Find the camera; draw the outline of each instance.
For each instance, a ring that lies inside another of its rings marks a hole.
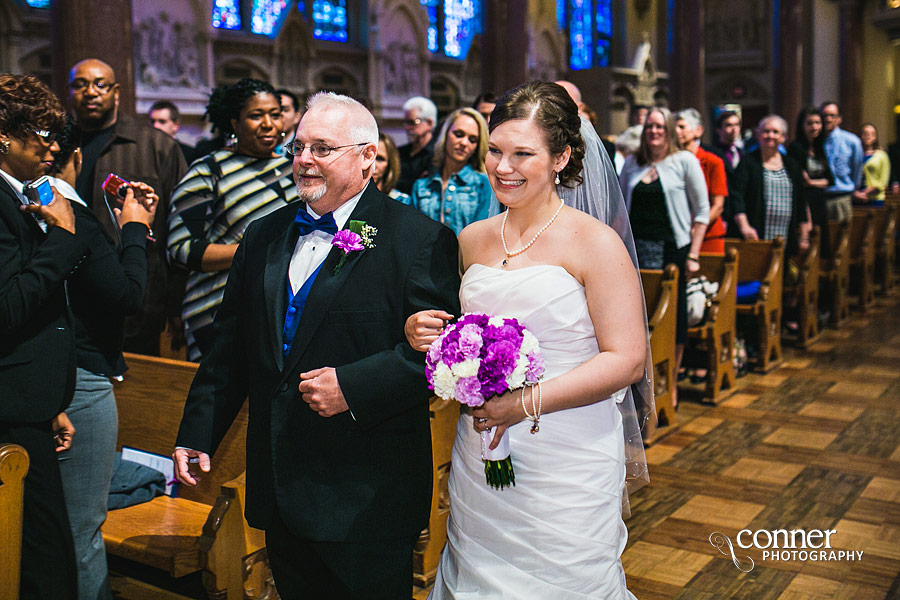
[[[53,200],[53,191],[48,176],[43,176],[35,180],[27,183],[23,187],[23,191],[30,203],[38,205],[49,205]]]
[[[110,173],[101,186],[106,193],[117,199],[120,206],[125,199],[127,190],[131,186],[129,182],[114,174]]]

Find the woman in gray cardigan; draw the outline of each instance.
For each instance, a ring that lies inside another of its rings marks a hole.
[[[647,269],[662,269],[666,263],[674,263],[679,269],[676,338],[676,373],[679,369],[687,335],[687,314],[685,296],[685,273],[692,274],[699,270],[699,254],[708,222],[709,204],[706,184],[699,161],[692,153],[679,150],[673,116],[667,108],[655,107],[647,114],[638,152],[627,159],[622,169],[619,179],[629,212],[640,266]]]

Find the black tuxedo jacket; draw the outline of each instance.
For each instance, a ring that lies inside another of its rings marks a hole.
[[[86,249],[84,241],[57,227],[51,227],[45,235],[32,216],[20,211],[21,202],[6,180],[0,177],[0,391],[0,422],[35,423],[49,421],[67,406],[74,386],[75,364],[74,339],[69,325],[64,283],[66,277],[84,256]]]
[[[337,275],[333,273],[342,252],[334,247],[323,264],[308,297],[288,359],[282,359],[282,334],[286,304],[286,275],[298,234],[293,224],[298,205],[286,207],[250,225],[234,258],[221,307],[216,314],[216,345],[204,357],[190,391],[176,444],[212,454],[249,394],[246,519],[253,526],[266,529],[276,508],[292,534],[306,540],[338,542],[400,538],[418,534],[427,524],[431,498],[431,446],[428,403],[430,395],[424,375],[424,354],[413,351],[404,338],[403,327],[408,316],[422,309],[439,308],[458,315],[458,246],[451,230],[383,194],[370,183],[350,217],[378,228],[374,248],[352,253]],[[334,367],[350,411],[328,418],[320,417],[302,400],[298,388],[300,373],[322,367]]]

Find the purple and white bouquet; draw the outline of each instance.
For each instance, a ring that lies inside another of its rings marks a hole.
[[[471,407],[480,406],[491,397],[537,383],[544,373],[544,364],[537,338],[514,318],[473,313],[468,313],[446,327],[439,338],[432,343],[426,357],[426,374],[430,387],[440,398],[456,400]],[[482,457],[485,462],[485,471],[488,484],[499,489],[516,483],[510,455],[508,433],[505,432],[497,448],[490,451],[491,431],[481,433],[482,443]]]

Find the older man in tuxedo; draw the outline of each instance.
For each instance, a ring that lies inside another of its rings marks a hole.
[[[174,455],[179,480],[195,484],[187,464],[192,457],[208,472],[212,455],[249,393],[250,411],[247,439],[247,522],[265,530],[271,567],[282,598],[410,598],[413,550],[417,534],[426,526],[430,505],[431,442],[423,356],[407,345],[403,331],[406,318],[417,311],[437,307],[458,314],[457,242],[451,231],[379,192],[370,180],[377,149],[377,126],[371,114],[353,98],[322,92],[310,100],[291,147],[295,181],[304,204],[288,206],[250,225],[237,252],[217,318],[215,346],[200,365],[186,404]],[[365,242],[346,252],[336,246],[348,230],[366,231]]]

